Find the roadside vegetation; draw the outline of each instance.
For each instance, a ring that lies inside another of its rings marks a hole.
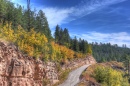
[[[94,86],[129,86],[129,82],[128,77],[127,75],[126,77],[127,71],[124,70],[124,68],[123,63],[116,62],[114,61],[115,62],[111,61],[113,62],[99,63],[91,66],[84,72],[83,73],[81,77],[83,80],[81,80],[81,83],[80,81],[79,86],[84,86],[88,85],[86,86],[92,86],[90,85],[94,84]],[[84,80],[86,81],[83,81]]]
[[[129,86],[128,79],[124,77],[122,76],[124,76],[123,72],[115,70],[109,67],[98,66],[94,71],[93,77],[95,78],[97,82],[101,83],[101,86]]]

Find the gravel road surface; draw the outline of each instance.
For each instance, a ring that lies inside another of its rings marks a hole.
[[[58,86],[74,86],[80,81],[79,78],[81,74],[89,65],[85,65],[83,66],[82,66],[76,69],[69,73],[68,79],[63,83],[60,85]]]

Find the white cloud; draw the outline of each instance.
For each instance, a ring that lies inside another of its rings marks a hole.
[[[77,19],[75,18],[79,18],[89,14],[96,11],[108,6],[114,4],[119,3],[127,0],[93,0],[89,1],[83,0],[80,4],[74,7],[62,9],[58,8],[48,7],[43,9],[43,10],[45,13],[47,17],[50,27],[52,28],[56,26],[57,24],[61,25],[59,24],[67,23],[71,21]]]
[[[75,35],[79,38],[81,38],[87,40],[89,42],[98,42],[109,43],[110,42],[112,44],[119,44],[117,45],[122,46],[122,44],[126,44],[129,48],[130,46],[129,42],[130,44],[130,34],[129,34],[126,32],[112,33],[104,33],[94,32],[90,32],[88,33],[79,35],[73,34]]]
[[[65,9],[51,8],[46,8],[42,10],[44,11],[48,21],[51,28],[55,27],[58,23],[59,25],[65,22],[64,20],[69,17],[69,14],[73,12],[73,9]]]

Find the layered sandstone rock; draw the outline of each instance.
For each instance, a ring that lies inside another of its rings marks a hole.
[[[13,45],[6,42],[0,42],[0,86],[42,86],[42,82],[43,78],[51,79],[50,80],[51,82],[49,83],[53,83],[53,81],[54,80],[58,80],[57,71],[55,69],[55,63],[49,62],[45,63],[40,60],[35,60],[32,58],[24,55],[18,50],[16,46]]]

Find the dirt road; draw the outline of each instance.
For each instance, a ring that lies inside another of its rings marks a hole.
[[[85,66],[81,66],[81,67],[76,69],[71,72],[70,73],[67,80],[63,83],[60,85],[58,86],[74,86],[79,82],[79,78],[81,74],[89,65],[83,65]]]

